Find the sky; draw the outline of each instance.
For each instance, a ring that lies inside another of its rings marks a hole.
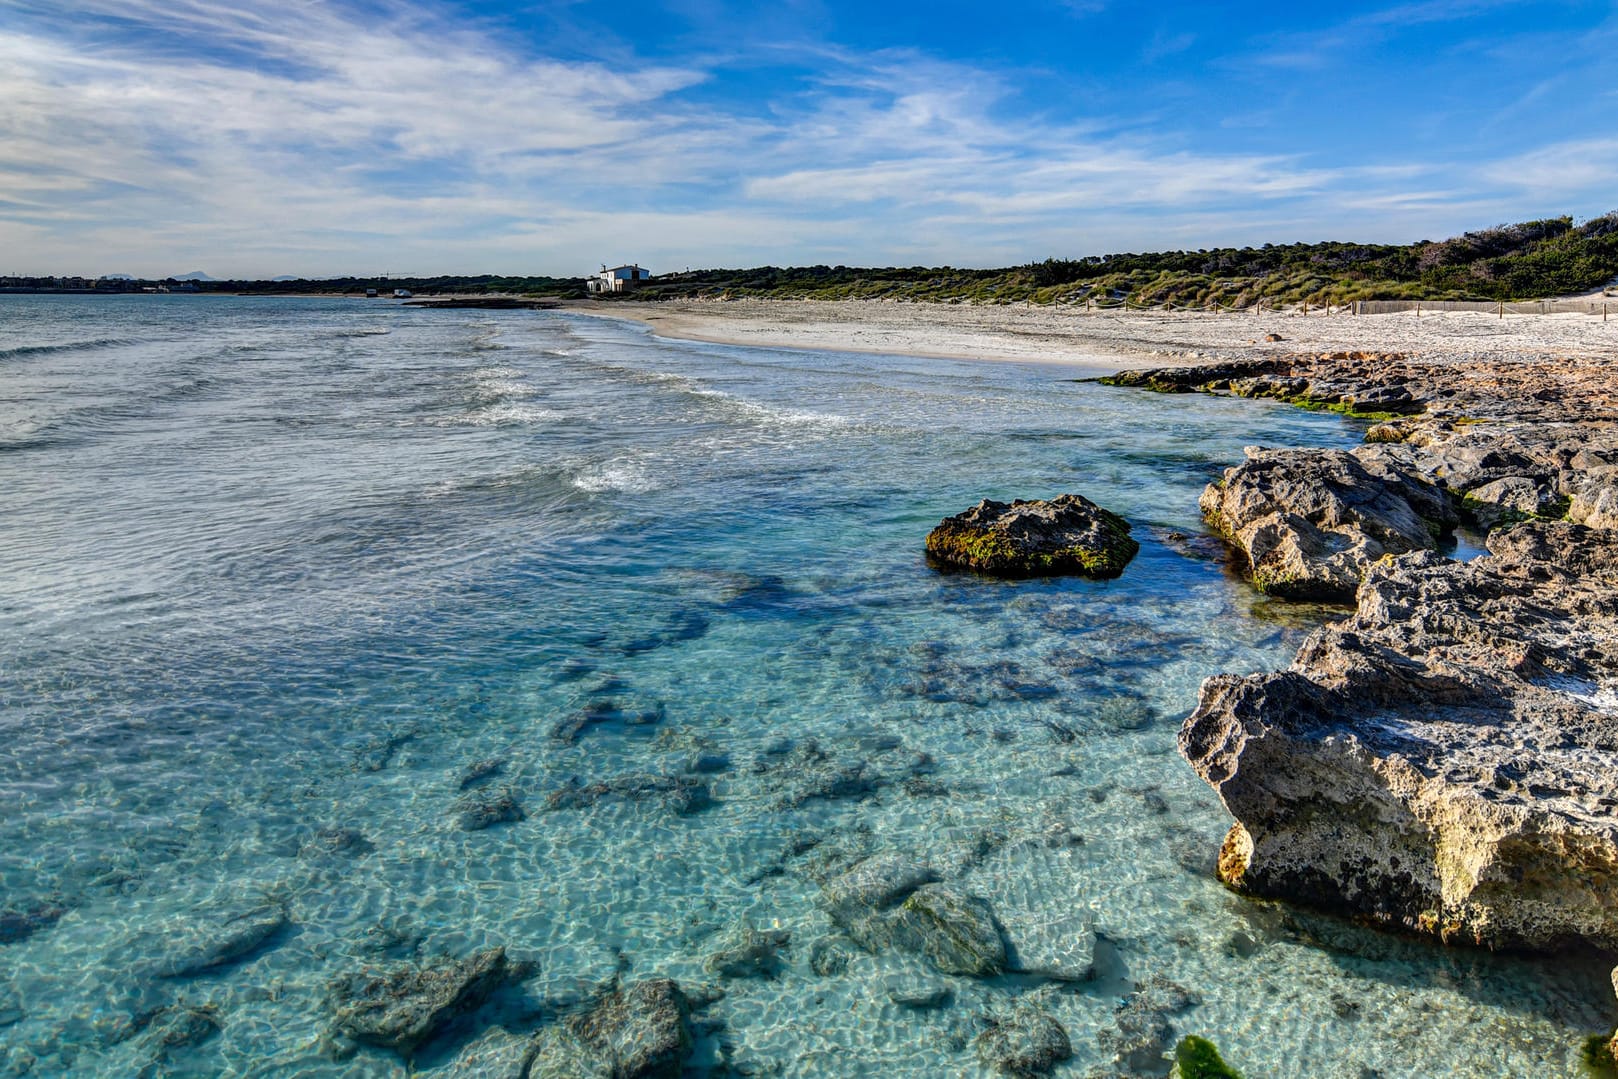
[[[1401,243],[1547,215],[1594,216],[1618,208],[1618,0],[1450,0],[1328,5],[1032,0],[974,3],[897,0],[674,0],[349,4],[315,0],[0,0],[0,273],[163,276],[201,270],[216,277],[472,274],[579,275],[606,263],[637,262],[654,270],[806,264],[1004,266],[1048,257],[1333,239]]]

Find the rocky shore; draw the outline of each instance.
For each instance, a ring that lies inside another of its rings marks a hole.
[[[1399,354],[1337,352],[1125,373],[1107,381],[1166,392],[1210,392],[1279,399],[1365,417],[1368,442],[1352,452],[1254,449],[1204,492],[1204,515],[1257,587],[1283,597],[1354,603],[1349,616],[1312,634],[1285,672],[1208,678],[1179,736],[1182,753],[1236,818],[1218,858],[1219,876],[1237,891],[1314,905],[1439,938],[1497,948],[1618,950],[1618,523],[1618,379],[1600,362],[1529,360],[1465,366]],[[1443,555],[1459,525],[1486,533],[1487,554],[1463,561]]]

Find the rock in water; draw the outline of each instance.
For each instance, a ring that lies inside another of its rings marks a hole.
[[[1340,910],[1454,940],[1500,947],[1548,948],[1577,943],[1618,950],[1618,768],[1618,533],[1560,522],[1532,521],[1488,537],[1492,557],[1459,564],[1422,551],[1371,566],[1352,619],[1320,629],[1304,643],[1290,671],[1244,677],[1221,675],[1208,680],[1180,735],[1181,751],[1237,819],[1219,859],[1220,876],[1239,890]]]
[[[229,918],[217,924],[203,923],[182,932],[165,943],[165,955],[150,968],[157,977],[174,978],[190,977],[221,969],[241,962],[267,946],[291,923],[285,908],[276,905]]]
[[[774,929],[760,931],[744,919],[735,925],[722,941],[719,949],[705,961],[704,968],[710,973],[727,978],[774,977],[782,965],[778,952],[790,942],[790,931]]]
[[[1009,578],[1071,574],[1104,579],[1118,577],[1140,547],[1130,536],[1131,527],[1124,519],[1077,495],[1065,494],[1049,501],[1015,501],[1010,504],[986,500],[964,513],[944,519],[926,538],[926,550],[935,564]]]
[[[1008,1018],[992,1020],[989,1029],[977,1038],[978,1055],[985,1064],[1006,1074],[1019,1077],[1047,1075],[1055,1065],[1072,1057],[1071,1044],[1065,1028],[1048,1013],[1034,1009],[1020,1009]]]
[[[1007,965],[1006,945],[988,902],[937,882],[935,872],[892,853],[871,857],[825,884],[820,901],[831,917],[859,945],[874,954],[893,947],[923,956],[942,973],[989,976],[1002,972]]]
[[[1256,587],[1269,594],[1300,601],[1351,602],[1368,567],[1385,555],[1436,549],[1440,538],[1459,522],[1443,491],[1397,466],[1384,446],[1365,446],[1352,451],[1268,450],[1249,446],[1245,463],[1226,470],[1222,478],[1206,488],[1199,502],[1206,520],[1242,557]]]
[[[604,995],[588,1012],[570,1017],[566,1022],[543,1033],[537,1042],[537,1051],[528,1074],[533,1079],[673,1079],[680,1075],[693,1044],[688,1022],[690,1005],[677,983],[668,978],[646,980]]]
[[[901,904],[893,918],[895,943],[924,957],[943,974],[990,976],[1000,973],[1006,967],[1006,951],[998,926],[987,903],[940,884],[928,884],[917,889]]]
[[[334,984],[331,991],[337,1006],[335,1025],[337,1032],[355,1040],[395,1050],[407,1055],[442,1031],[454,1018],[477,1009],[494,990],[508,981],[520,979],[525,972],[520,966],[507,963],[504,947],[494,947],[460,961],[448,961],[436,967],[401,967],[380,975],[368,972],[350,976]]]

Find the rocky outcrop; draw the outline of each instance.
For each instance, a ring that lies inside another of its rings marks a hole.
[[[1269,594],[1299,601],[1350,602],[1369,566],[1386,555],[1435,548],[1459,520],[1444,493],[1400,463],[1386,447],[1372,445],[1352,451],[1267,450],[1250,446],[1245,463],[1229,469],[1204,491],[1199,504],[1206,520],[1239,554],[1256,587]]]
[[[1365,446],[1353,451],[1262,451],[1203,497],[1208,517],[1250,562],[1261,587],[1275,574],[1329,582],[1339,596],[1354,582],[1354,615],[1311,635],[1287,672],[1209,678],[1181,732],[1180,749],[1236,818],[1219,855],[1218,874],[1239,891],[1308,903],[1459,942],[1543,950],[1572,944],[1618,951],[1618,625],[1618,388],[1610,363],[1530,359],[1476,363],[1393,354],[1333,353],[1130,374],[1117,384],[1274,398],[1373,418]],[[1464,562],[1441,558],[1409,515],[1431,534],[1458,518],[1488,533],[1488,557]]]
[[[944,519],[926,538],[926,550],[933,563],[941,568],[966,569],[994,576],[1013,578],[1055,575],[1076,575],[1105,579],[1118,577],[1139,549],[1127,521],[1080,496],[1065,494],[1048,501],[1015,501],[1009,504],[986,500],[964,513]]]
[[[1182,752],[1237,819],[1220,856],[1219,873],[1230,885],[1255,894],[1301,900],[1452,939],[1502,947],[1549,948],[1580,941],[1618,950],[1618,655],[1618,534],[1562,522],[1532,521],[1490,535],[1490,558],[1462,564],[1420,551],[1371,566],[1350,619],[1315,632],[1289,671],[1241,678],[1224,674],[1208,680],[1179,737]]]

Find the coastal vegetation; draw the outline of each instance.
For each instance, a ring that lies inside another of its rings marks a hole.
[[[1390,245],[1325,242],[1051,259],[1004,269],[807,267],[693,271],[659,276],[636,294],[641,299],[699,298],[850,299],[985,303],[1058,303],[1206,309],[1308,304],[1320,306],[1375,299],[1444,300],[1519,300],[1590,291],[1618,279],[1618,215],[1617,211],[1578,224],[1568,216],[1483,229],[1446,240]]]
[[[1454,300],[1515,301],[1589,292],[1618,280],[1618,210],[1581,222],[1567,216],[1496,226],[1447,239],[1402,245],[1326,242],[1056,258],[1005,268],[811,266],[689,270],[658,275],[634,291],[602,298],[612,300],[740,299],[875,300],[985,304],[1020,303],[1207,310],[1305,305],[1341,305],[1360,300]],[[419,294],[488,295],[577,298],[587,296],[584,277],[444,275],[421,277],[349,277],[312,280],[258,280],[145,281],[126,278],[0,278],[0,291],[140,292],[162,288],[211,293],[336,295],[404,288]]]

